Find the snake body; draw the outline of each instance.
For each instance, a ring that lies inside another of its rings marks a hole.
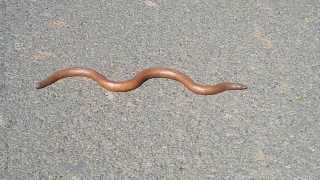
[[[59,70],[55,72],[46,79],[38,82],[36,88],[40,89],[48,86],[59,80],[64,78],[77,76],[89,78],[97,82],[100,86],[109,91],[118,92],[125,92],[133,90],[140,86],[149,79],[156,78],[165,78],[175,80],[181,83],[188,89],[193,92],[197,94],[204,95],[211,95],[220,93],[225,91],[232,90],[242,90],[248,88],[244,85],[237,83],[223,82],[218,84],[212,85],[205,85],[199,84],[195,82],[188,76],[176,70],[168,68],[155,67],[142,70],[135,75],[135,77],[129,80],[121,81],[112,81],[108,79],[103,75],[99,73],[93,69],[87,68],[76,68],[68,68]]]

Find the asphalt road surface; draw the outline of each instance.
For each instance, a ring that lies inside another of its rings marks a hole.
[[[29,179],[236,179],[320,179],[320,4],[319,0],[266,1],[262,0],[242,1],[184,0],[86,0],[73,1],[51,0],[1,0],[0,5],[0,66],[0,179],[24,180]],[[47,88],[39,90],[35,89],[35,83],[58,69],[68,67],[92,67],[114,81],[132,78],[137,71],[154,66],[175,68],[191,76],[195,81],[208,84],[226,81],[240,82],[248,86],[248,90],[228,92],[213,96],[202,96],[193,94],[175,81],[163,79],[150,79],[138,89],[127,93],[106,92],[94,82],[84,78],[73,78],[62,80]]]

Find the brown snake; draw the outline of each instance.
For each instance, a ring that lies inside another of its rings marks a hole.
[[[133,90],[140,86],[149,79],[156,78],[165,78],[175,80],[181,83],[188,89],[193,92],[197,94],[204,95],[211,95],[220,93],[225,91],[232,90],[242,90],[248,88],[244,85],[237,83],[223,82],[218,84],[212,85],[205,85],[199,84],[195,82],[188,76],[174,69],[157,67],[145,69],[135,75],[135,77],[129,80],[115,82],[115,81],[108,80],[105,76],[97,72],[93,69],[87,68],[68,68],[59,70],[55,72],[46,79],[38,82],[36,88],[39,89],[46,87],[61,79],[69,77],[79,76],[89,78],[95,81],[104,88],[109,91],[118,92],[125,92]]]

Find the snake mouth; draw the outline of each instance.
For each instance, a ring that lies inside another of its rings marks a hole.
[[[47,86],[47,85],[40,81],[38,82],[36,82],[35,87],[37,89],[41,89]]]
[[[41,89],[41,83],[40,82],[36,82],[35,85],[36,90],[37,89]]]
[[[225,89],[232,90],[244,90],[249,88],[245,85],[238,83],[232,83],[228,82],[226,83],[221,83],[227,88]]]
[[[244,90],[249,88],[245,85],[237,83],[235,83],[234,86],[237,90]]]

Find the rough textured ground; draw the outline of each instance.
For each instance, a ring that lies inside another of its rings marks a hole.
[[[0,6],[1,22],[0,26],[1,64],[0,87],[0,179],[193,179],[320,179],[320,3],[316,0],[268,1],[262,0],[248,1],[160,0],[120,1],[104,0],[72,1],[50,0],[2,0]],[[193,94],[174,81],[160,79],[150,80],[137,90],[127,93],[109,93],[98,87],[94,82],[81,78],[63,80],[43,90],[35,90],[35,83],[57,69],[70,66],[82,66],[94,68],[114,80],[122,80],[132,77],[136,71],[152,66],[166,66],[181,70],[200,82],[213,83],[226,80],[244,83],[250,87],[247,91],[225,93],[215,96],[200,96]]]

